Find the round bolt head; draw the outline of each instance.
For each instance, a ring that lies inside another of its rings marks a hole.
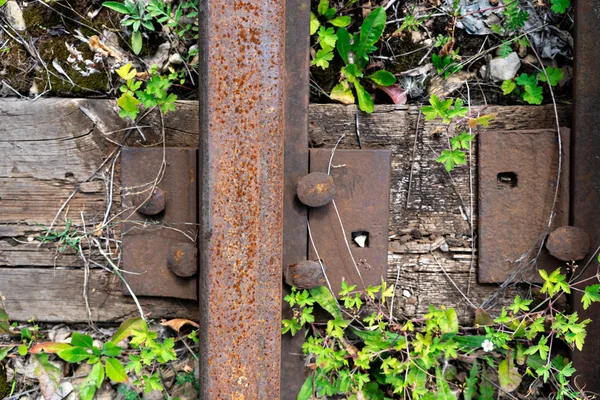
[[[588,234],[583,229],[572,226],[561,226],[549,234],[546,243],[546,247],[551,255],[563,261],[577,261],[583,259],[588,254],[590,246],[590,242]]]
[[[305,260],[296,264],[288,266],[288,268],[284,269],[284,276],[286,283],[300,289],[309,289],[324,285],[326,284],[326,280],[319,262],[317,261]]]
[[[152,216],[156,215],[160,213],[165,209],[166,203],[165,195],[163,190],[157,187],[156,187],[153,192],[149,199],[148,196],[148,192],[144,192],[136,195],[134,199],[134,204],[138,209],[139,212],[145,215]]]
[[[186,278],[194,276],[198,272],[197,257],[197,250],[195,245],[191,243],[180,243],[169,248],[167,263],[169,269],[178,276]]]
[[[296,193],[299,199],[302,203],[310,207],[320,207],[326,205],[332,200],[336,193],[335,184],[332,177],[326,173],[318,172],[314,172],[305,176],[298,181]]]

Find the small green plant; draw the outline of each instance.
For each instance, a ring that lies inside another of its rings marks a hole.
[[[176,8],[173,8],[173,3],[162,0],[150,0],[146,7],[146,12],[150,15],[161,25],[171,28],[179,38],[185,38],[189,36],[194,39],[198,40],[198,27],[195,20],[198,16],[198,0],[190,1],[182,1],[177,4]]]
[[[61,231],[53,230],[37,223],[36,225],[47,232],[43,235],[37,236],[36,239],[43,243],[57,242],[59,246],[58,251],[61,253],[67,249],[78,250],[80,243],[84,236],[79,234],[77,230],[72,225],[72,220],[68,219],[67,218],[64,230]]]
[[[365,112],[370,113],[374,111],[374,101],[361,82],[367,80],[376,85],[384,87],[393,85],[396,81],[396,77],[388,71],[380,70],[368,75],[364,73],[371,53],[376,50],[375,44],[379,41],[385,27],[386,15],[383,7],[378,7],[371,12],[362,23],[359,33],[353,35],[343,27],[338,28],[337,35],[336,48],[345,65],[341,70],[342,77],[341,82],[333,88],[330,97],[345,104],[352,104],[356,102],[354,92],[360,109]]]
[[[142,388],[146,394],[154,390],[164,390],[157,371],[158,366],[177,359],[174,349],[174,338],[168,338],[161,342],[157,340],[157,333],[148,329],[147,322],[140,318],[134,318],[124,322],[109,341],[103,344],[101,348],[94,345],[93,337],[77,332],[73,333],[70,344],[53,342],[43,342],[35,345],[29,349],[29,353],[33,355],[35,359],[47,368],[55,367],[48,361],[48,354],[55,354],[64,361],[74,364],[85,362],[92,365],[92,369],[79,388],[79,398],[83,400],[91,400],[106,378],[118,383],[128,382],[128,372],[134,373],[137,377],[132,384]],[[116,344],[127,338],[131,338],[130,343],[133,350],[128,352],[129,362],[124,365],[118,357],[122,355],[124,349]],[[142,373],[147,369],[155,372],[149,373]]]
[[[434,94],[429,98],[430,106],[422,106],[422,111],[428,121],[434,120],[439,117],[443,123],[449,126],[451,122],[455,122],[455,134],[449,134],[450,148],[443,150],[441,154],[436,161],[443,164],[447,172],[451,172],[457,165],[462,165],[466,164],[466,159],[465,150],[470,150],[474,135],[467,133],[467,128],[473,129],[480,125],[487,127],[492,119],[494,118],[494,114],[483,115],[474,117],[468,117],[469,110],[461,99],[453,99],[451,98],[443,100]],[[462,123],[463,120],[466,124]]]
[[[420,26],[422,25],[423,21],[427,19],[427,17],[419,18],[415,15],[413,7],[413,10],[405,15],[404,20],[399,29],[395,33],[403,32],[407,31],[408,32],[414,32],[418,31]]]
[[[503,81],[501,88],[504,95],[508,95],[514,92],[516,94],[524,101],[530,104],[541,104],[543,100],[543,88],[539,86],[539,82],[547,83],[551,86],[556,86],[563,78],[563,73],[561,68],[547,67],[545,75],[544,72],[540,72],[536,75],[531,75],[523,73],[514,80],[509,80]],[[547,73],[548,79],[545,77]]]
[[[345,27],[349,25],[352,19],[348,16],[336,16],[337,9],[329,6],[329,0],[320,0],[317,9],[318,17],[311,11],[310,20],[310,35],[318,34],[318,43],[320,48],[311,62],[311,65],[315,65],[325,69],[329,68],[329,63],[334,57],[334,50],[338,38],[334,27]]]
[[[441,54],[432,54],[432,63],[436,68],[438,75],[444,75],[444,78],[448,78],[452,74],[460,71],[463,67],[456,61],[460,61],[460,57],[458,54],[458,49],[450,51],[450,53],[442,56]]]
[[[583,399],[587,395],[571,386],[570,380],[576,373],[571,361],[556,351],[558,341],[578,350],[583,348],[589,319],[581,320],[576,313],[566,313],[555,308],[556,300],[586,281],[570,282],[558,269],[550,273],[539,271],[544,284],[540,290],[547,298],[535,305],[533,299],[524,299],[519,296],[495,318],[478,308],[474,328],[461,327],[455,309],[431,306],[423,317],[402,321],[394,317],[386,307],[395,291],[384,282],[379,286],[356,290],[356,286],[343,282],[338,302],[325,287],[302,291],[294,289],[285,299],[294,310],[294,318],[283,321],[282,333],[295,334],[305,326],[308,332],[303,348],[311,372],[297,398],[303,400],[341,395],[349,399],[401,399],[432,400],[437,399],[456,400],[459,393],[465,399],[493,400],[501,393],[514,393],[518,398],[540,395],[543,384],[552,391],[557,399]],[[586,287],[582,300],[584,308],[600,300],[600,283]],[[316,321],[312,311],[318,305],[331,315],[327,321]]]
[[[564,14],[571,4],[571,0],[551,0],[551,10],[558,14]]]
[[[154,31],[154,26],[151,21],[153,17],[151,14],[146,12],[145,6],[145,2],[140,0],[125,0],[123,3],[112,1],[103,2],[103,6],[125,15],[120,24],[124,27],[130,26],[133,32],[132,33],[131,41],[132,49],[136,55],[140,53],[143,45],[143,41],[141,29],[143,27],[151,31]]]
[[[123,118],[129,117],[134,122],[140,111],[139,104],[148,109],[158,106],[163,113],[175,110],[175,104],[177,97],[174,93],[169,94],[168,91],[172,84],[171,78],[157,74],[157,67],[153,66],[150,71],[150,76],[145,82],[137,78],[137,73],[136,69],[131,69],[131,64],[127,64],[116,70],[118,74],[126,83],[120,87],[121,95],[117,101],[117,103],[120,108],[120,116]],[[146,87],[141,89],[144,82]]]

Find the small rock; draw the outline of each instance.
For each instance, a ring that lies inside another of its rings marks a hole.
[[[411,32],[411,38],[414,43],[420,43],[424,38],[423,34],[419,31],[415,31]]]
[[[160,69],[169,60],[169,56],[171,45],[168,41],[159,45],[159,46],[155,54],[151,57],[144,59],[144,62],[149,69],[152,65],[157,65]]]
[[[449,251],[449,247],[446,241],[444,241],[440,246],[440,250],[443,252],[447,252]]]
[[[38,95],[39,93],[39,89],[36,81],[35,80],[29,90],[29,95],[30,97],[34,97]]]
[[[521,65],[521,62],[516,52],[511,52],[506,58],[498,57],[491,60],[489,65],[490,71],[490,78],[494,81],[501,81],[513,79],[516,75]]]
[[[64,343],[68,342],[67,340],[71,335],[71,330],[63,326],[58,325],[54,327],[49,331],[48,336],[49,341],[54,342],[59,342]]]
[[[409,290],[405,289],[402,291],[402,295],[406,298],[410,298],[412,295],[412,294]]]
[[[7,21],[9,25],[13,28],[18,31],[26,31],[26,26],[22,11],[16,1],[10,0],[4,6],[4,14]]]
[[[179,65],[183,64],[184,60],[183,59],[179,53],[173,53],[169,58],[169,63],[175,65]]]
[[[523,62],[527,64],[537,65],[538,63],[537,59],[533,54],[529,54],[523,58]]]
[[[528,53],[528,47],[523,45],[519,45],[518,49],[518,53],[519,57],[524,58]]]
[[[488,70],[486,65],[484,65],[480,67],[479,71],[478,71],[481,78],[485,79],[487,76],[487,70]]]
[[[51,400],[76,400],[76,392],[71,382],[62,382],[59,386],[56,391],[50,399]]]
[[[412,235],[414,239],[421,239],[423,236],[420,230],[416,228],[415,228],[411,231],[411,235]]]

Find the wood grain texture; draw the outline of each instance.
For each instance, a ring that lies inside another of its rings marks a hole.
[[[73,251],[57,254],[55,245],[47,244],[40,247],[29,239],[42,231],[36,223],[49,226],[64,201],[78,188],[58,222],[60,228],[68,217],[80,225],[82,213],[88,230],[101,221],[108,202],[112,201],[112,216],[120,208],[119,163],[115,165],[113,196],[108,198],[107,185],[111,172],[109,162],[91,177],[121,141],[128,146],[161,145],[162,132],[159,113],[150,114],[139,124],[146,140],[136,131],[129,133],[126,122],[119,118],[115,103],[108,100],[73,99],[43,99],[33,102],[0,99],[0,289],[11,317],[16,320],[63,321],[74,322],[87,320],[83,299],[83,262]],[[434,133],[442,127],[439,121],[425,122],[422,116],[416,139],[416,157],[412,158],[418,112],[418,107],[378,106],[372,115],[361,114],[359,119],[362,141],[365,148],[387,148],[392,150],[392,182],[388,282],[397,284],[394,306],[396,313],[407,316],[419,316],[426,312],[429,304],[454,306],[464,322],[473,317],[472,308],[454,286],[458,286],[475,305],[479,306],[496,293],[497,285],[481,285],[476,282],[476,249],[471,251],[469,167],[458,167],[450,178],[434,159],[447,145],[446,136]],[[342,134],[347,134],[339,148],[357,148],[354,119],[356,107],[336,105],[310,105],[310,141],[312,147],[332,147]],[[136,315],[136,308],[131,299],[122,295],[120,282],[109,272],[93,268],[90,273],[88,291],[93,318],[98,321],[116,321]],[[497,114],[489,129],[498,130],[554,128],[554,114],[551,106],[533,107],[488,107],[483,112]],[[164,116],[166,145],[170,147],[196,147],[198,140],[198,110],[196,102],[179,102],[177,111]],[[195,302],[148,298],[142,300],[144,310],[154,317],[184,317],[197,319],[198,311]],[[492,312],[507,301],[513,293],[508,291],[485,304]],[[571,126],[569,106],[559,106],[561,126]],[[413,173],[408,203],[407,198],[411,166]],[[93,261],[102,262],[102,257],[92,254]],[[477,215],[476,202],[473,198],[473,214]],[[474,152],[472,176],[476,177]]]

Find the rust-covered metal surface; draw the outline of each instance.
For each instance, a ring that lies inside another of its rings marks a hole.
[[[202,0],[199,5],[200,25],[200,146],[199,150],[201,222],[200,269],[200,321],[202,327],[200,337],[200,399],[279,399],[282,262],[283,130],[283,81],[285,18],[285,1]]]
[[[308,116],[309,96],[310,0],[285,0],[286,27],[285,32],[284,109],[284,151],[283,236],[283,249],[282,264],[284,268],[305,261],[307,254],[307,211],[305,206],[300,203],[296,196],[296,186],[299,179],[308,172]],[[304,380],[304,359],[301,348],[304,336],[302,332],[293,337],[288,334],[281,337],[281,351],[280,400],[295,400]],[[282,317],[288,319],[292,317],[292,311],[287,302],[282,302]],[[290,292],[284,286],[284,296]]]
[[[600,0],[577,0],[575,6],[575,53],[573,85],[574,89],[574,115],[572,194],[571,224],[585,230],[590,238],[590,247],[594,253],[600,244],[600,116],[596,106],[600,100],[600,18]],[[578,379],[577,383],[592,392],[600,392],[600,361],[597,356],[600,352],[600,312],[597,306],[583,311],[581,304],[581,294],[575,292],[572,305],[582,318],[591,318],[592,322],[588,326],[588,333],[583,352],[573,352],[574,366],[583,379]],[[589,254],[590,263],[582,278],[593,276],[597,272],[595,254]],[[580,265],[586,265],[589,259],[585,259]]]
[[[166,166],[162,177],[156,186],[155,195],[149,196],[159,173],[163,159],[163,148],[124,148],[122,155],[123,215],[127,217],[123,227],[123,246],[122,253],[124,269],[134,273],[127,275],[127,282],[137,296],[151,296],[170,297],[197,300],[197,275],[194,269],[197,265],[195,240],[197,231],[196,220],[197,211],[196,194],[197,189],[196,176],[196,150],[190,149],[166,148],[165,153]],[[188,270],[186,278],[176,274],[170,266],[173,262],[169,259],[173,254],[177,257],[179,268]],[[123,293],[129,295],[129,290],[123,285]]]
[[[355,284],[359,288],[370,285],[377,286],[386,278],[388,245],[391,156],[391,150],[341,150],[337,149],[333,158],[331,172],[336,188],[334,200],[344,227],[342,231],[333,203],[319,208],[310,208],[309,217],[312,236],[320,258],[327,267],[327,276],[335,293],[339,292],[343,277],[349,284]],[[331,149],[310,149],[310,172],[327,172],[331,156]],[[309,249],[309,259],[318,260],[312,245]],[[366,236],[364,247],[360,247],[358,236]],[[350,247],[354,261],[350,255],[346,241]]]
[[[535,244],[540,247],[546,229],[555,193],[558,164],[558,138],[555,130],[533,130],[531,131],[489,132],[479,135],[478,143],[479,159],[479,281],[483,283],[501,283],[508,279],[519,280],[539,280],[537,272],[533,269],[515,276],[516,262]],[[569,129],[561,129],[562,146],[563,150],[562,171],[558,202],[555,211],[552,227],[568,225],[569,195]],[[538,268],[554,269],[562,265],[560,261],[551,257],[544,248],[538,261]],[[534,249],[532,257],[538,250]]]

